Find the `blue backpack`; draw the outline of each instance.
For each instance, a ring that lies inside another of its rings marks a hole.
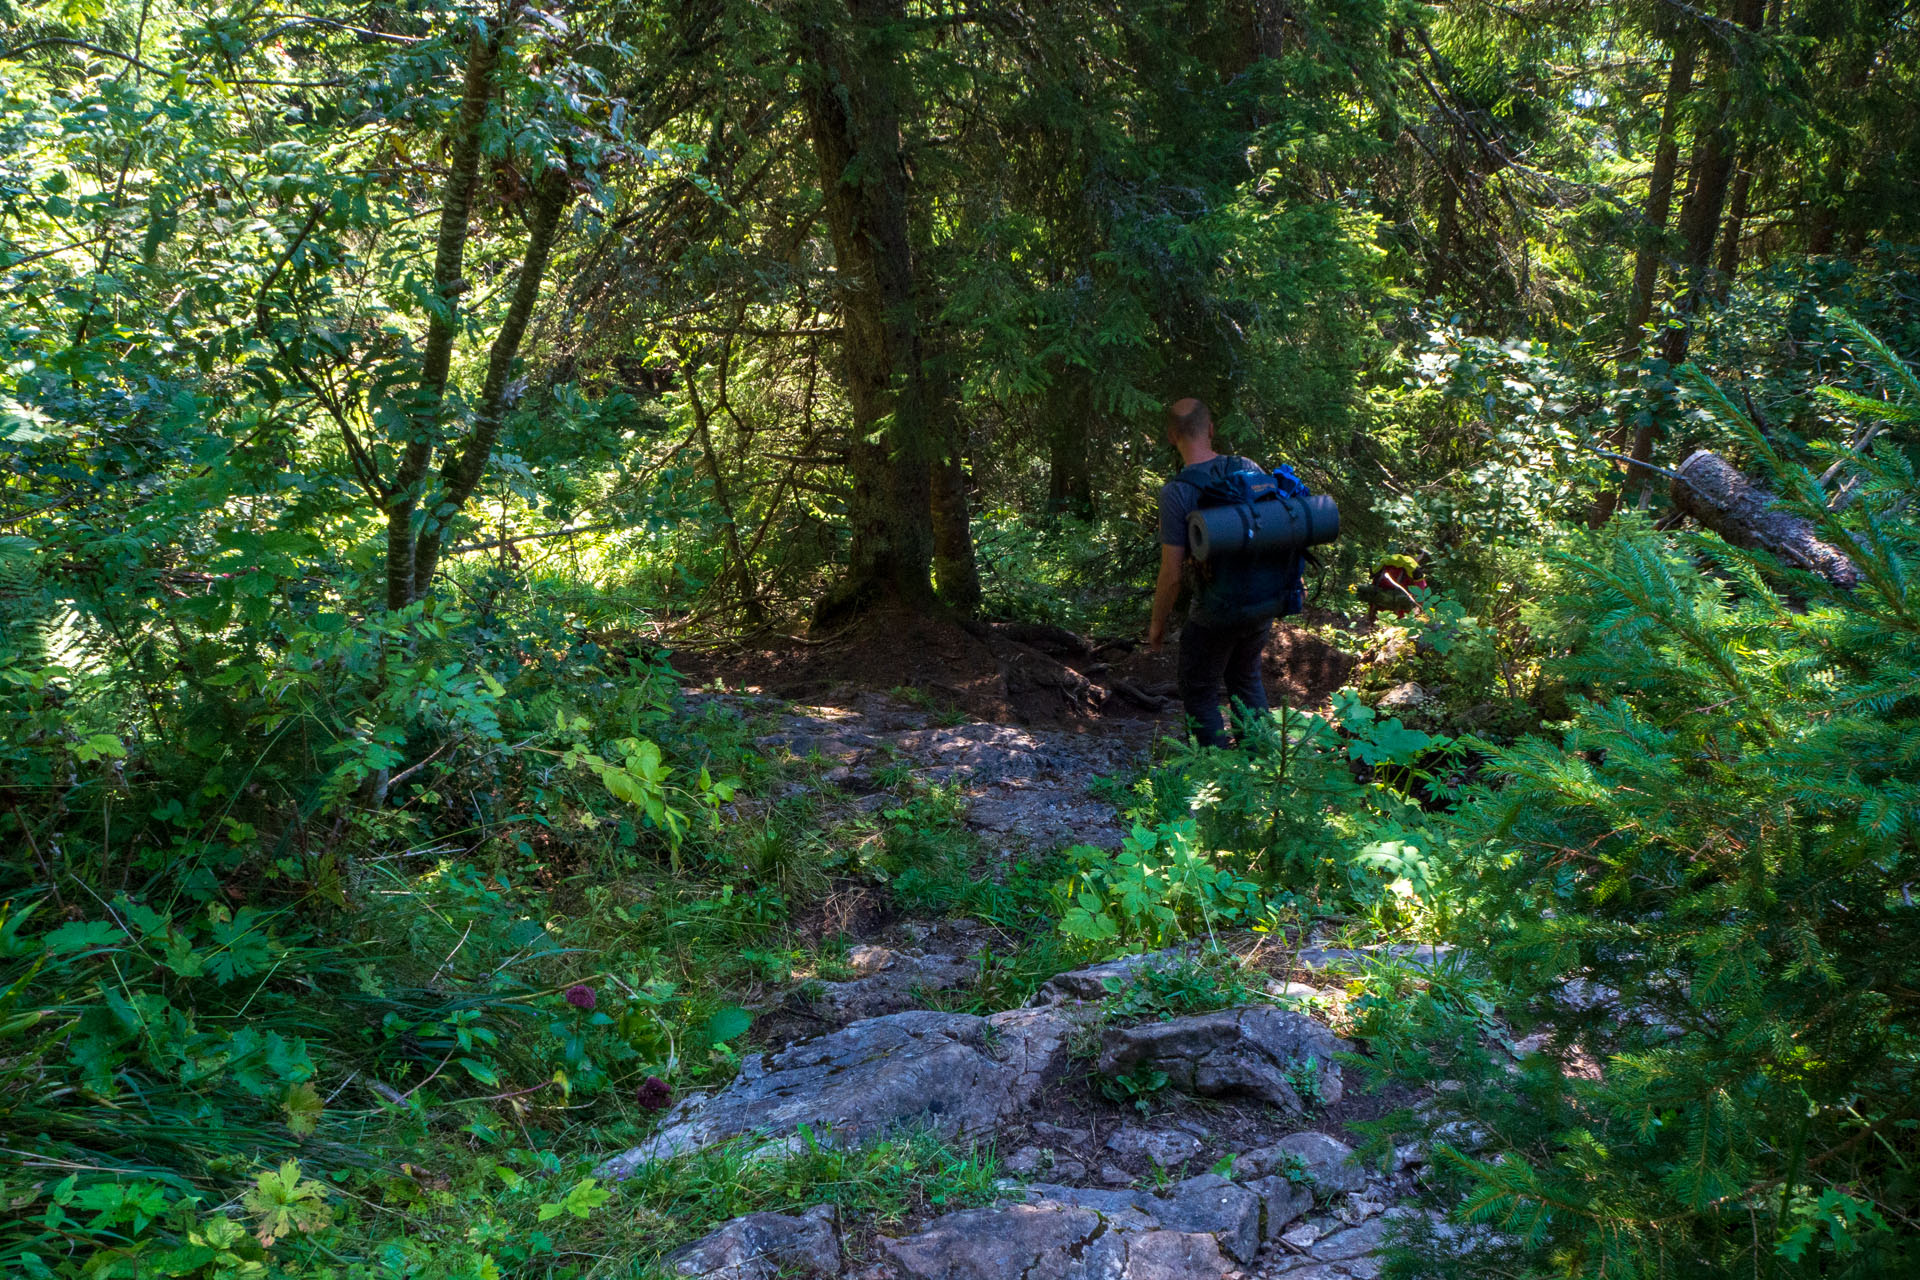
[[[1191,617],[1204,625],[1226,626],[1282,617],[1301,612],[1305,605],[1304,565],[1307,554],[1303,546],[1287,550],[1216,554],[1194,564],[1197,593]],[[1303,500],[1312,493],[1286,464],[1270,472],[1258,469],[1242,458],[1226,456],[1185,467],[1173,480],[1193,488],[1197,494],[1196,510],[1237,506],[1251,510],[1284,497]]]

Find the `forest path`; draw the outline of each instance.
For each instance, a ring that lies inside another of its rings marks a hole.
[[[1123,834],[1111,801],[1094,794],[1099,779],[1132,776],[1146,765],[1154,738],[1175,728],[1171,713],[1152,719],[1107,719],[1080,730],[1020,726],[963,719],[877,692],[858,692],[834,705],[794,705],[780,715],[776,728],[755,740],[758,747],[831,763],[819,779],[861,810],[881,807],[891,796],[891,785],[906,775],[929,784],[957,787],[966,805],[966,823],[986,845],[1005,856],[1020,852],[1044,852],[1076,842],[1117,849]]]
[[[737,1080],[713,1095],[684,1098],[649,1142],[606,1163],[607,1176],[623,1176],[639,1163],[756,1133],[782,1151],[800,1126],[853,1143],[907,1125],[994,1146],[1010,1178],[995,1206],[910,1220],[883,1237],[866,1224],[838,1222],[827,1205],[799,1215],[761,1214],[735,1220],[674,1257],[680,1274],[757,1280],[793,1273],[872,1280],[1249,1280],[1367,1280],[1380,1274],[1393,1223],[1448,1230],[1422,1202],[1426,1144],[1410,1133],[1386,1162],[1363,1166],[1349,1159],[1357,1136],[1345,1126],[1409,1105],[1426,1109],[1428,1129],[1443,1120],[1430,1097],[1343,1087],[1331,1049],[1365,1048],[1333,1037],[1363,952],[1247,940],[1263,1000],[1190,1015],[1116,1010],[1116,1002],[1147,971],[1191,967],[1186,951],[1131,956],[1053,978],[1028,1004],[978,1015],[944,1011],[980,1003],[978,981],[995,958],[1032,941],[968,919],[848,919],[849,979],[807,984],[765,1019],[775,1052],[751,1056]],[[787,784],[818,799],[824,814],[879,813],[899,804],[911,780],[957,788],[967,827],[979,840],[977,875],[995,876],[1018,856],[1080,843],[1116,850],[1125,833],[1102,777],[1130,778],[1147,766],[1155,737],[1174,728],[1173,716],[1110,718],[1066,729],[1009,725],[930,708],[925,697],[850,688],[812,704],[708,691],[690,697],[733,701],[764,724],[757,746],[814,763],[815,781]],[[1132,1071],[1173,1081],[1138,1110],[1101,1082]],[[1432,963],[1435,949],[1393,948],[1403,962]]]

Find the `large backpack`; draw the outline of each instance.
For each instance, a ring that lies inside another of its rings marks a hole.
[[[1213,556],[1205,564],[1193,564],[1196,595],[1191,617],[1204,625],[1226,626],[1298,614],[1305,604],[1304,573],[1305,553],[1303,549]],[[1285,464],[1273,472],[1262,471],[1243,458],[1227,455],[1185,467],[1173,480],[1197,491],[1196,510],[1220,506],[1249,506],[1286,497],[1306,498],[1308,489]]]

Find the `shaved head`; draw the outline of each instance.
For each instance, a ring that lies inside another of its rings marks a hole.
[[[1196,398],[1188,397],[1173,401],[1167,408],[1166,417],[1167,430],[1171,437],[1192,441],[1208,439],[1213,426],[1210,411],[1205,403]]]

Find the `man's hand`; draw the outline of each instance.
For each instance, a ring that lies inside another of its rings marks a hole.
[[[1168,623],[1180,588],[1182,567],[1186,556],[1185,547],[1163,545],[1160,566],[1156,584],[1148,641],[1150,651],[1159,652],[1163,647]]]

